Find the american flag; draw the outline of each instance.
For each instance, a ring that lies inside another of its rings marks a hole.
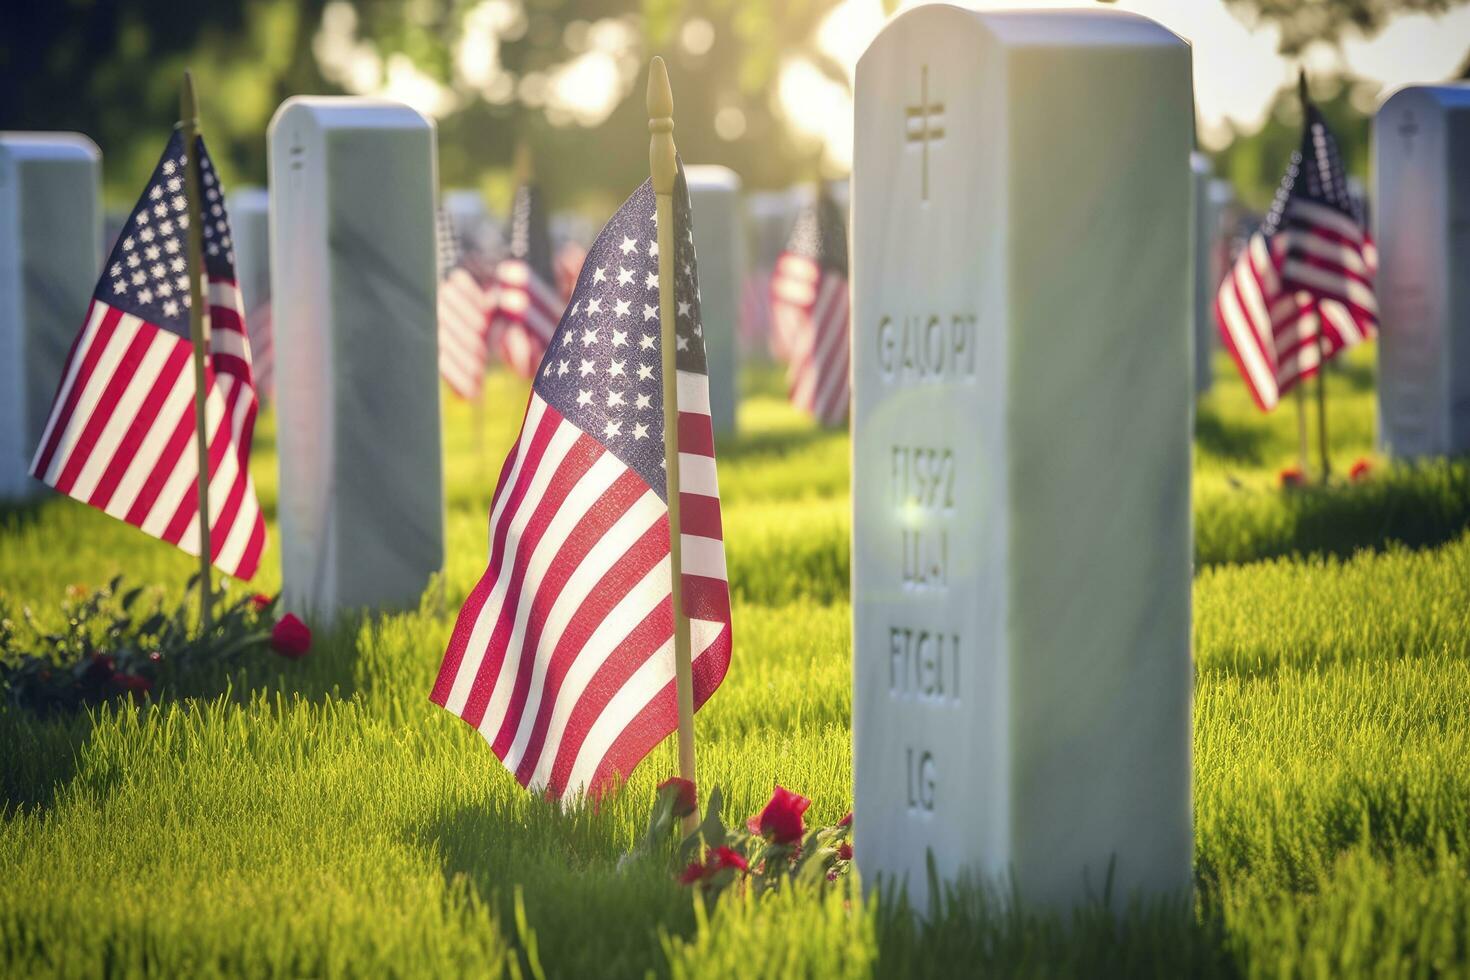
[[[521,434],[506,460],[491,504],[489,566],[459,614],[431,699],[479,730],[521,784],[564,798],[599,791],[623,776],[677,726],[669,528],[666,493],[655,194],[647,181],[622,206],[596,240],[535,380]],[[675,191],[677,357],[682,531],[682,601],[690,622],[695,706],[701,705],[722,681],[731,657],[731,620],[688,195],[681,169]]]
[[[826,425],[838,425],[847,418],[849,398],[849,309],[847,239],[843,214],[824,190],[819,190],[816,202],[799,217],[786,248],[778,259],[771,284],[772,336],[789,354],[788,380],[791,402]]]
[[[1350,194],[1336,142],[1316,106],[1307,105],[1302,144],[1293,156],[1262,227],[1252,235],[1218,290],[1215,311],[1221,334],[1259,408],[1269,412],[1297,382],[1315,373],[1321,363],[1376,333],[1378,311],[1372,282],[1377,270],[1377,252],[1364,226],[1359,205]]]
[[[246,318],[251,351],[252,369],[256,391],[262,400],[270,401],[274,395],[274,360],[273,327],[270,302],[268,297],[255,305]]]
[[[191,303],[187,248],[187,196],[184,143],[176,130],[111,254],[88,309],[83,329],[73,345],[31,471],[37,479],[198,556],[197,446],[189,310]],[[231,233],[219,183],[201,138],[199,142],[200,187],[195,188],[203,221],[209,348],[206,366],[211,560],[218,569],[243,580],[255,574],[265,542],[265,527],[247,465],[257,408],[249,346],[234,267]]]
[[[769,350],[771,323],[771,282],[774,268],[767,266],[755,270],[746,276],[741,291],[739,317],[739,336],[742,352],[756,353]]]
[[[437,233],[439,254],[439,275],[437,308],[440,373],[453,391],[464,400],[477,401],[480,397],[487,356],[487,333],[493,298],[493,290],[481,282],[473,258],[466,256],[448,214],[441,208],[438,213]]]
[[[529,378],[535,373],[566,304],[557,290],[547,218],[538,187],[525,183],[517,191],[513,201],[507,256],[497,264],[495,282],[496,299],[489,335],[502,360],[518,375]]]

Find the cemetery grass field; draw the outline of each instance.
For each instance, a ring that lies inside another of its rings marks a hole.
[[[1470,973],[1470,475],[1465,461],[1405,468],[1373,456],[1373,351],[1356,351],[1331,378],[1331,438],[1338,474],[1363,455],[1374,465],[1367,481],[1283,494],[1276,473],[1295,459],[1293,409],[1262,417],[1224,359],[1198,413],[1195,473],[1195,896],[1191,905],[1109,908],[1107,895],[1065,921],[1043,914],[1008,892],[956,889],[930,924],[917,926],[893,896],[865,901],[848,886],[783,894],[758,904],[730,896],[706,912],[657,865],[614,866],[643,829],[655,783],[675,770],[672,746],[662,745],[604,805],[562,815],[520,790],[476,733],[426,700],[458,604],[483,568],[487,499],[524,407],[524,386],[498,375],[487,392],[484,449],[477,453],[469,408],[445,397],[449,551],[446,576],[417,610],[342,626],[297,664],[260,651],[234,671],[191,675],[154,703],[46,721],[0,706],[0,976],[125,974],[647,976],[1062,974],[1397,976]],[[721,447],[720,466],[736,630],[732,672],[697,721],[701,784],[723,788],[733,817],[755,813],[777,781],[815,800],[809,819],[835,823],[851,803],[848,438],[818,431],[786,406],[777,373],[746,371],[740,436]],[[0,513],[0,590],[45,619],[70,583],[100,584],[119,572],[180,597],[193,560],[81,505],[60,498]],[[275,535],[275,455],[268,413],[255,447],[254,474]],[[274,538],[255,589],[277,589],[279,544]]]

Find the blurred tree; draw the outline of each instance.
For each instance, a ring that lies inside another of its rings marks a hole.
[[[310,52],[311,33],[320,17],[323,0],[215,0],[185,4],[163,0],[54,0],[44,3],[0,3],[0,124],[7,128],[78,130],[92,137],[105,152],[104,182],[109,201],[130,204],[160,152],[169,126],[177,119],[179,84],[184,67],[193,68],[201,90],[203,128],[227,187],[264,179],[264,128],[279,101],[293,92],[319,90],[323,83]]]
[[[1337,44],[1345,31],[1352,30],[1368,38],[1380,31],[1394,15],[1405,13],[1441,13],[1470,0],[1224,0],[1232,12],[1254,29],[1263,24],[1274,24],[1281,32],[1280,51],[1286,55],[1296,55],[1315,42]]]
[[[595,203],[600,211],[647,174],[642,80],[647,56],[662,52],[672,67],[679,146],[685,161],[729,164],[752,186],[784,185],[812,174],[817,147],[793,132],[781,113],[776,84],[786,59],[799,55],[830,80],[846,85],[845,72],[818,51],[812,39],[834,0],[462,0],[51,0],[0,4],[0,124],[8,128],[74,129],[92,136],[105,151],[105,192],[114,207],[131,202],[176,115],[179,77],[186,65],[194,70],[200,87],[204,130],[227,187],[265,183],[265,129],[278,103],[292,94],[374,93],[407,100],[438,118],[441,183],[491,189],[491,205],[504,207],[512,147],[523,139],[536,151],[538,174],[557,206]]]
[[[1214,154],[1215,175],[1231,180],[1242,204],[1259,212],[1268,207],[1293,152],[1300,147],[1303,120],[1295,84],[1281,89],[1274,99],[1265,124],[1256,133],[1237,133],[1226,149]],[[1378,83],[1339,75],[1311,78],[1311,94],[1337,139],[1348,175],[1367,180],[1370,149],[1371,117],[1379,91]]]

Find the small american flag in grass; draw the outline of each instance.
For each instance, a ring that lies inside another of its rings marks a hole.
[[[476,401],[480,397],[487,358],[487,332],[494,293],[477,276],[474,259],[463,250],[447,213],[441,208],[438,214],[439,279],[437,305],[440,374],[454,393],[465,400]]]
[[[208,322],[206,369],[211,561],[222,572],[248,580],[257,569],[267,535],[248,466],[257,408],[250,349],[235,271],[232,240],[222,192],[202,139],[198,140],[200,187],[187,188],[183,138],[175,131],[111,253],[69,357],[31,471],[38,480],[195,555],[199,555],[198,464],[190,322],[190,271],[187,260],[188,196],[195,194],[203,222],[204,269]]]
[[[849,341],[850,325],[847,242],[844,218],[839,208],[822,188],[814,204],[800,215],[785,250],[778,258],[771,284],[771,329],[778,346],[787,352],[789,394],[793,404],[825,425],[837,426],[847,419],[849,399]]]
[[[1376,334],[1378,311],[1373,283],[1377,268],[1377,252],[1362,220],[1361,209],[1349,191],[1337,143],[1317,107],[1307,104],[1301,148],[1294,154],[1261,229],[1254,233],[1219,288],[1215,309],[1221,335],[1258,407],[1268,412],[1282,396],[1336,354]]]
[[[519,376],[530,378],[538,366],[565,307],[564,301],[558,290],[547,217],[539,189],[526,183],[518,189],[513,200],[507,256],[498,263],[495,278],[495,302],[489,334],[491,343],[505,364]]]
[[[572,298],[537,372],[520,436],[504,464],[490,507],[490,565],[461,610],[431,698],[481,732],[520,784],[563,798],[598,791],[629,774],[642,758],[677,727],[670,540],[667,498],[655,194],[646,181],[616,213],[591,247]],[[731,659],[731,619],[688,193],[681,172],[674,192],[679,443],[683,607],[690,620],[695,706],[702,705],[722,681]]]

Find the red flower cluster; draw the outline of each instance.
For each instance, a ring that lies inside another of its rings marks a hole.
[[[1352,482],[1359,482],[1365,479],[1371,474],[1372,466],[1371,462],[1366,458],[1360,458],[1353,463],[1349,470],[1349,476]]]
[[[800,843],[805,831],[803,815],[811,804],[810,800],[777,785],[770,800],[760,814],[750,818],[747,824],[750,832],[778,844]]]
[[[680,875],[679,882],[685,885],[690,885],[704,881],[727,869],[733,869],[741,873],[748,871],[748,864],[745,858],[737,851],[725,845],[720,845],[712,850],[703,864],[697,861],[690,863]]]
[[[657,790],[660,795],[667,788],[673,788],[676,792],[673,814],[675,818],[682,818],[697,811],[697,795],[694,783],[680,777],[671,777],[658,785]]]
[[[251,605],[255,612],[262,612],[268,608],[274,601],[272,597],[262,593],[257,593],[251,596]]]
[[[296,615],[288,613],[273,628],[271,634],[271,645],[278,654],[289,659],[298,660],[305,656],[310,649],[312,640],[311,630]]]

